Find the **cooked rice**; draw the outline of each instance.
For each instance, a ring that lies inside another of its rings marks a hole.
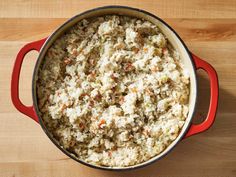
[[[38,103],[42,118],[47,128],[58,141],[60,145],[83,161],[100,166],[121,167],[130,166],[144,162],[159,154],[176,139],[188,115],[189,84],[189,76],[188,71],[184,69],[178,53],[170,44],[167,39],[157,26],[147,21],[130,17],[113,15],[84,20],[79,22],[54,42],[48,50],[43,63],[40,68],[37,86]]]

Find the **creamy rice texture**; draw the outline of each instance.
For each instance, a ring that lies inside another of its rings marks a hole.
[[[170,143],[176,139],[188,115],[189,87],[189,76],[188,71],[184,69],[177,51],[175,51],[157,26],[147,21],[130,17],[113,15],[84,20],[78,23],[55,41],[49,49],[41,66],[37,83],[38,104],[42,118],[47,128],[58,141],[60,145],[83,161],[100,166],[122,167],[135,165],[146,161],[162,152]]]

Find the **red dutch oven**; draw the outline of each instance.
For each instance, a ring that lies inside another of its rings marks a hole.
[[[51,140],[60,150],[73,159],[81,163],[91,167],[108,170],[124,170],[137,168],[145,166],[163,157],[175,147],[175,145],[183,139],[207,130],[214,123],[218,102],[218,93],[219,91],[217,73],[211,65],[190,52],[180,37],[166,22],[152,14],[143,10],[124,6],[105,6],[86,11],[73,17],[63,24],[47,38],[26,44],[19,52],[16,58],[12,73],[11,88],[11,96],[14,106],[21,112],[39,123],[44,131]],[[82,19],[96,17],[109,14],[126,15],[144,19],[150,21],[158,26],[168,39],[175,49],[177,49],[183,62],[185,67],[190,71],[190,90],[189,109],[189,113],[184,126],[176,139],[161,153],[147,161],[133,166],[125,167],[105,167],[93,165],[80,160],[72,154],[60,146],[56,139],[52,137],[51,133],[49,133],[42,120],[38,107],[36,91],[36,83],[40,64],[41,64],[48,49],[56,39],[60,36],[68,29]],[[22,63],[26,54],[33,50],[40,52],[35,66],[32,82],[32,88],[33,106],[25,106],[19,98],[19,79]],[[197,125],[191,123],[194,115],[197,98],[197,79],[196,70],[203,69],[208,74],[210,82],[210,104],[207,116],[203,122]]]

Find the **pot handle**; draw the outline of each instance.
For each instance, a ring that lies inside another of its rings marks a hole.
[[[41,40],[26,44],[19,52],[17,55],[13,68],[11,83],[11,98],[13,103],[16,108],[17,109],[24,114],[30,117],[37,122],[38,122],[38,118],[35,112],[34,107],[35,106],[27,106],[23,104],[20,100],[19,95],[19,79],[21,68],[25,55],[32,50],[35,50],[39,52],[46,39],[45,37],[45,39],[41,39]]]
[[[185,136],[185,138],[204,131],[211,127],[214,122],[217,110],[218,102],[219,87],[217,74],[215,70],[210,64],[196,56],[197,55],[192,54],[196,67],[196,69],[202,69],[206,71],[209,77],[210,81],[210,91],[211,93],[210,98],[210,102],[209,109],[207,117],[203,122],[198,125],[196,125],[192,124],[189,129]]]

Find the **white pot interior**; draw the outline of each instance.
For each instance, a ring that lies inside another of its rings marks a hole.
[[[87,18],[96,17],[104,15],[112,14],[132,16],[145,19],[157,25],[165,35],[173,46],[179,53],[182,60],[185,68],[187,68],[190,74],[190,92],[189,109],[189,113],[185,123],[179,135],[163,152],[149,160],[140,164],[134,166],[119,168],[121,167],[112,167],[112,169],[130,169],[142,166],[147,164],[158,159],[166,154],[181,140],[185,133],[191,123],[191,120],[194,112],[196,100],[197,84],[195,70],[194,65],[192,61],[186,48],[177,35],[167,26],[162,21],[151,15],[142,11],[135,9],[125,7],[114,6],[110,7],[103,7],[88,11],[80,15],[76,16],[69,20],[52,34],[45,44],[41,50],[40,55],[38,59],[38,64],[35,69],[36,74],[41,61],[42,61],[47,50],[56,39],[66,30],[82,19]],[[36,78],[34,81],[34,96],[36,96],[36,85],[35,87]],[[107,169],[111,167],[101,167]]]

